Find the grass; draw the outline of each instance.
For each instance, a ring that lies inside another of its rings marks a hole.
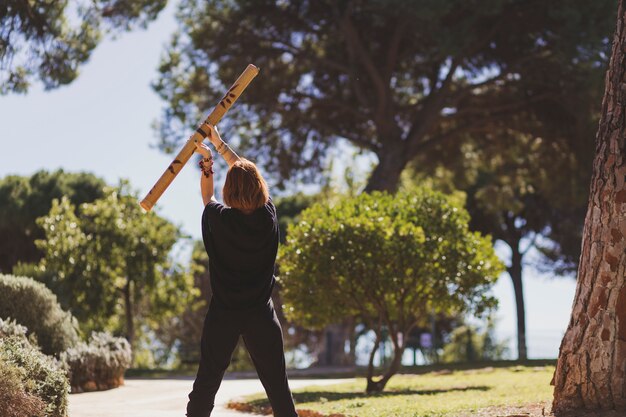
[[[486,368],[478,370],[448,371],[433,372],[421,375],[397,375],[392,378],[383,393],[369,396],[364,395],[365,379],[360,378],[353,381],[330,386],[313,386],[293,391],[293,396],[300,414],[313,417],[339,416],[380,417],[434,417],[527,415],[541,415],[543,406],[547,408],[552,395],[552,388],[549,384],[554,370],[553,366],[530,367],[526,366],[516,366],[505,368]],[[257,394],[232,402],[229,406],[236,409],[263,414],[271,413],[265,394]]]

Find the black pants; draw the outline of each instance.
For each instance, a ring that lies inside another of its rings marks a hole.
[[[275,417],[297,417],[293,400],[287,379],[284,354],[282,331],[271,300],[265,306],[245,311],[222,310],[211,302],[204,323],[201,345],[201,358],[197,374],[187,407],[187,417],[209,417],[213,408],[215,396],[228,366],[240,335],[242,335],[246,347],[251,357],[260,380],[264,387],[273,410]]]

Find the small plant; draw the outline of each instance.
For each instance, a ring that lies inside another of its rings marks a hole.
[[[28,331],[26,327],[19,324],[14,320],[4,320],[0,317],[0,338],[4,338],[15,337],[26,340],[33,343],[34,336],[30,341],[26,335]]]
[[[96,391],[110,389],[123,385],[125,372],[131,364],[131,347],[126,339],[112,336],[108,333],[97,333],[93,332],[89,343],[80,343],[61,354],[61,360],[70,380],[72,392]]]
[[[2,380],[0,384],[0,406],[4,416],[32,416],[63,417],[67,416],[69,386],[65,373],[56,360],[45,355],[29,343],[25,338],[17,336],[0,338],[0,376]],[[5,400],[10,401],[9,406],[5,407],[1,402]]]
[[[24,371],[12,363],[0,359],[0,408],[4,417],[21,417],[25,416],[38,417],[44,417],[45,404],[40,398],[33,394],[27,392],[23,381],[24,377]]]

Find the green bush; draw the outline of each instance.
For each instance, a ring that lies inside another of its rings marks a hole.
[[[6,395],[21,397],[25,406],[36,408],[40,403],[33,399],[33,396],[38,397],[45,405],[43,416],[50,417],[67,417],[69,384],[64,371],[54,359],[45,355],[20,337],[13,336],[0,339],[0,365],[2,377],[7,380]],[[25,416],[31,415],[24,412],[16,415]],[[16,380],[18,376],[20,380],[18,385]],[[23,394],[20,393],[21,387],[23,387]],[[0,386],[5,386],[4,381]]]
[[[70,379],[70,384],[73,392],[78,392],[102,390],[114,388],[122,385],[124,381],[123,377],[131,362],[131,347],[126,339],[114,337],[107,333],[97,333],[93,332],[89,343],[81,343],[61,354],[61,360]]]
[[[28,329],[28,335],[35,334],[39,345],[43,353],[50,355],[57,355],[74,345],[78,342],[77,322],[71,314],[62,310],[55,295],[44,285],[30,278],[7,275],[0,275],[0,318],[7,319],[11,318]]]
[[[0,358],[0,408],[4,417],[22,417],[26,416],[35,417],[44,417],[45,403],[37,396],[27,392],[23,382],[24,376],[24,370],[12,363],[6,362]]]

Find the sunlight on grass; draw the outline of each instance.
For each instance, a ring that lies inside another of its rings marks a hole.
[[[369,417],[424,417],[457,416],[461,414],[468,414],[490,406],[517,406],[530,403],[548,402],[552,395],[552,388],[549,384],[555,367],[521,367],[499,369],[487,368],[480,370],[458,371],[449,374],[399,375],[393,377],[383,393],[367,396],[363,393],[365,388],[365,379],[358,379],[352,382],[329,386],[313,386],[295,390],[293,394],[298,409],[314,410],[326,415],[337,413],[348,416]],[[258,412],[269,405],[264,394],[251,395],[241,400],[252,406],[254,411]]]

